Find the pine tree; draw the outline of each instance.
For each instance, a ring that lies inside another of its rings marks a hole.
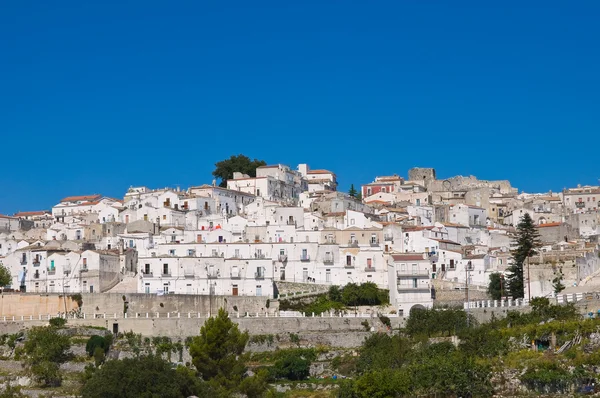
[[[554,293],[558,294],[566,288],[566,286],[562,283],[563,279],[563,275],[561,271],[553,280],[553,285]]]
[[[356,197],[358,193],[353,184],[352,183],[350,189],[348,193],[350,197],[356,198]]]
[[[515,239],[513,242],[512,259],[511,265],[507,269],[508,273],[506,281],[508,290],[513,298],[523,298],[525,293],[524,280],[524,266],[528,257],[538,254],[536,250],[541,244],[539,234],[532,219],[527,212],[521,219],[517,227],[517,231]]]

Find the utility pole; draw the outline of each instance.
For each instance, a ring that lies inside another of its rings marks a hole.
[[[466,292],[467,312],[467,318],[466,320],[467,324],[467,328],[469,325],[469,315],[470,311],[469,292],[469,269],[471,265],[471,261],[468,261],[465,269],[466,281]]]

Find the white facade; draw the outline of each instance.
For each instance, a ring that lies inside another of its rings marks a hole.
[[[413,307],[420,308],[432,308],[433,304],[431,293],[431,264],[427,253],[413,253],[411,254],[397,254],[390,256],[388,269],[389,279],[390,303],[397,309],[399,314],[407,317]]]

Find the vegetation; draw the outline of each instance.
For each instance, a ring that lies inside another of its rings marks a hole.
[[[513,243],[512,258],[512,264],[507,268],[508,272],[507,279],[508,290],[513,298],[524,298],[524,265],[528,257],[538,254],[536,250],[541,244],[538,232],[532,219],[528,213],[524,214],[517,226],[516,237]]]
[[[492,298],[494,300],[500,300],[504,295],[505,288],[503,284],[503,275],[497,272],[490,274],[489,278],[488,293]]]
[[[342,288],[335,286],[330,287],[328,293],[319,295],[310,303],[306,303],[296,300],[280,300],[280,310],[292,310],[299,311],[310,314],[314,313],[318,315],[332,311],[336,313],[343,312],[349,307],[353,307],[361,305],[384,305],[389,304],[389,290],[379,289],[375,283],[368,282],[359,285],[351,283]]]
[[[29,372],[38,383],[44,386],[55,386],[60,385],[62,378],[59,368],[60,364],[66,362],[69,358],[68,349],[69,351],[71,343],[69,337],[59,333],[55,327],[50,326],[46,327],[32,327],[28,332],[27,338],[24,345],[24,354],[26,355],[25,364]]]
[[[476,320],[467,314],[464,310],[451,308],[445,308],[443,309],[422,309],[412,310],[406,324],[406,333],[413,337],[418,336],[435,337],[455,335],[465,329],[476,324]]]
[[[563,282],[563,276],[562,272],[558,272],[560,273],[552,280],[553,284],[554,293],[558,294],[563,291],[566,287],[562,282]]]
[[[6,286],[11,285],[12,281],[12,277],[10,271],[7,267],[2,264],[0,264],[0,289]]]
[[[354,184],[351,184],[350,188],[348,192],[348,195],[351,197],[356,198],[358,194],[358,191],[355,189]]]
[[[248,355],[243,353],[249,339],[248,332],[240,332],[237,325],[230,320],[226,311],[221,308],[216,317],[209,318],[201,328],[200,335],[194,338],[190,344],[190,354],[194,365],[203,379],[209,383],[218,395],[229,396],[236,392],[241,392],[240,388],[250,389],[255,393],[256,385],[262,385],[260,378],[264,375],[256,375],[254,380],[243,380],[247,370],[246,363]]]
[[[191,370],[180,367],[174,370],[168,362],[156,356],[150,355],[124,359],[107,361],[103,366],[93,372],[91,376],[85,383],[81,393],[83,398],[159,397],[166,398],[178,398],[192,396],[212,396],[209,386],[202,382]]]
[[[103,351],[104,354],[108,352],[110,345],[110,341],[101,336],[97,335],[92,335],[89,339],[86,344],[86,351],[90,357],[96,356],[96,349],[99,348]]]
[[[49,321],[50,326],[52,326],[58,328],[64,327],[64,326],[67,322],[68,321],[64,318],[60,317],[54,317],[56,318],[51,318]]]
[[[256,177],[256,168],[267,165],[265,161],[256,159],[252,160],[243,154],[238,155],[233,155],[228,159],[220,161],[215,164],[215,169],[212,173],[213,176],[220,179],[219,187],[227,187],[227,180],[233,178],[233,172],[240,172],[248,175],[251,177]]]

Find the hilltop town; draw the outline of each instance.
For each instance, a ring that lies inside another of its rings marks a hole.
[[[461,176],[440,180],[433,168],[413,168],[405,175],[380,176],[348,193],[339,191],[335,172],[300,164],[296,170],[281,164],[257,167],[254,178],[236,171],[223,188],[213,183],[183,188],[130,187],[122,199],[75,191],[48,210],[19,212],[11,216],[0,216],[0,263],[9,269],[13,280],[5,289],[30,293],[139,293],[151,295],[203,295],[277,298],[283,290],[305,285],[322,292],[333,286],[371,282],[389,291],[390,304],[398,315],[407,315],[412,308],[432,308],[435,299],[465,301],[464,293],[468,288],[472,299],[486,299],[491,273],[505,273],[512,257],[510,251],[516,225],[526,213],[534,220],[543,246],[528,261],[526,297],[553,296],[553,281],[558,274],[569,292],[590,282],[598,268],[598,224],[600,204],[600,187],[580,186],[553,193],[521,193],[507,181],[490,181]]]

